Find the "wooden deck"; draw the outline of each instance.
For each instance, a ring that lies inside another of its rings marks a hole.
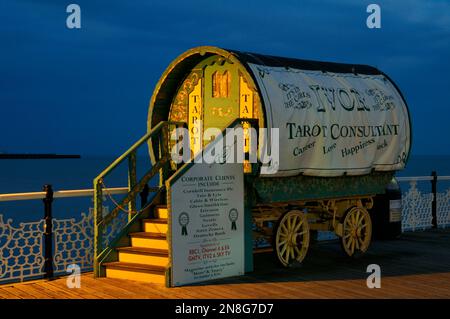
[[[314,244],[303,266],[296,269],[284,269],[277,267],[270,253],[257,255],[255,259],[255,271],[245,276],[224,280],[218,280],[210,284],[171,288],[166,288],[161,285],[149,284],[117,279],[94,279],[91,273],[82,274],[80,289],[68,289],[65,277],[50,281],[42,280],[16,284],[0,285],[0,299],[11,298],[75,298],[80,299],[103,298],[175,298],[179,299],[210,298],[333,298],[450,298],[450,230],[431,230],[429,231],[404,234],[400,240],[374,242],[366,255],[358,259],[349,259],[343,255],[338,242]],[[366,285],[366,266],[374,263],[381,265],[381,289],[369,289]]]

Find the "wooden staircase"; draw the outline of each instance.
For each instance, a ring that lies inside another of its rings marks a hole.
[[[166,280],[165,275],[168,263],[169,249],[166,237],[168,229],[167,219],[168,217],[168,211],[167,206],[160,205],[155,207],[155,218],[147,219],[143,219],[141,226],[142,232],[129,233],[131,246],[115,248],[118,254],[118,261],[106,263],[102,264],[106,269],[106,277],[165,284]]]

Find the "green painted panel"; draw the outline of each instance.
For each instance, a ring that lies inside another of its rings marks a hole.
[[[367,195],[384,193],[386,185],[390,182],[394,174],[393,172],[374,172],[368,175],[356,176],[326,177],[315,177],[302,175],[290,177],[264,178],[258,177],[253,180],[253,186],[256,193],[258,203],[264,203],[283,202],[295,200],[320,199]]]

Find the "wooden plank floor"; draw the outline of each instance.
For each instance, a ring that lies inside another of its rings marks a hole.
[[[377,241],[373,243],[368,253],[357,259],[349,259],[343,255],[338,242],[317,243],[312,246],[303,267],[293,269],[284,269],[277,266],[271,253],[255,255],[255,271],[245,276],[219,280],[212,283],[174,288],[166,288],[161,285],[106,278],[94,279],[91,272],[81,275],[81,289],[69,289],[66,285],[66,278],[62,277],[51,281],[42,280],[24,283],[0,285],[0,299],[7,298],[23,299],[32,298],[74,298],[81,299],[104,298],[175,298],[179,299],[210,298],[332,298],[450,298],[450,229],[403,234],[402,239],[390,241]],[[369,289],[366,285],[367,274],[366,269],[369,264],[380,264],[382,277],[380,289]]]

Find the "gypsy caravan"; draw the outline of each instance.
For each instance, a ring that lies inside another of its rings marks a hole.
[[[253,254],[261,240],[270,243],[278,261],[285,267],[301,264],[307,254],[312,236],[318,231],[333,231],[340,239],[344,253],[351,257],[366,253],[372,238],[371,210],[376,195],[383,193],[397,171],[403,169],[408,159],[411,142],[410,118],[405,100],[395,83],[384,73],[370,66],[310,61],[248,53],[211,47],[199,47],[187,51],[172,62],[159,80],[150,102],[148,117],[148,133],[120,158],[93,181],[96,192],[96,275],[160,282],[173,286],[243,274],[253,269]],[[101,212],[103,179],[118,163],[127,158],[130,164],[130,192],[118,206],[129,206],[130,220],[109,244],[103,240],[106,225],[120,213],[118,207],[105,217]],[[223,146],[228,129],[237,127],[243,131],[241,147],[245,158],[241,163],[201,163],[195,159]],[[135,150],[142,145],[148,145],[153,165],[139,182],[135,174]],[[161,180],[151,200],[136,210],[136,197],[148,188],[146,183],[158,173]],[[186,164],[177,162],[173,155],[179,141],[190,146],[181,153],[189,158]],[[223,138],[209,132],[225,132]],[[251,160],[254,148],[257,152],[256,160]],[[187,132],[181,138],[176,132]]]

